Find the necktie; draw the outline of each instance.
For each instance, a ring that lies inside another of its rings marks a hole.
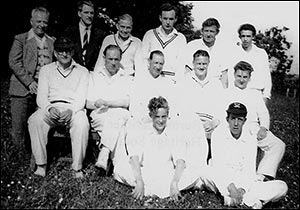
[[[85,29],[85,34],[83,40],[83,50],[82,55],[84,66],[85,64],[85,59],[86,51],[88,43],[88,28]]]

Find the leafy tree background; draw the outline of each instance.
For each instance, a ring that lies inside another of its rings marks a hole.
[[[273,91],[276,91],[278,93],[284,94],[287,88],[297,88],[297,84],[299,87],[299,78],[294,75],[288,74],[290,69],[291,69],[291,65],[293,61],[293,56],[287,56],[287,50],[291,48],[292,43],[287,40],[284,32],[290,29],[286,27],[279,28],[278,26],[274,26],[269,29],[267,29],[264,33],[260,31],[257,34],[255,38],[256,45],[260,47],[265,49],[270,59],[272,57],[278,58],[279,62],[277,70],[271,72],[272,77]]]

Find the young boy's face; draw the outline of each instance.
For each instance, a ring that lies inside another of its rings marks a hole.
[[[150,114],[151,119],[152,117],[153,126],[157,131],[159,134],[162,133],[166,126],[168,117],[168,110],[165,108],[159,108],[156,113],[154,113]]]

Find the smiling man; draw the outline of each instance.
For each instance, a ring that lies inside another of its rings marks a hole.
[[[221,103],[225,106],[235,101],[242,103],[247,107],[248,111],[248,115],[246,124],[249,128],[251,133],[256,139],[259,150],[257,150],[263,154],[262,159],[258,161],[257,174],[262,180],[271,180],[275,179],[277,171],[280,161],[281,161],[285,151],[285,144],[282,140],[277,137],[269,130],[270,124],[270,117],[269,112],[264,102],[263,97],[261,93],[249,87],[250,82],[252,78],[252,74],[254,71],[252,66],[249,62],[241,61],[234,66],[234,86],[226,90],[224,96],[225,102]],[[225,107],[222,109],[225,110]]]
[[[112,154],[112,160],[114,165],[118,157],[118,152],[116,152],[116,145],[125,138],[123,130],[130,116],[128,109],[129,105],[129,91],[131,82],[131,78],[126,74],[124,70],[120,68],[121,64],[120,63],[122,56],[122,50],[116,45],[109,45],[104,49],[105,63],[101,69],[90,73],[89,86],[86,107],[91,110],[91,127],[98,132],[101,137],[100,152],[95,166],[100,170],[102,176],[106,172],[109,155]]]
[[[10,80],[9,93],[11,101],[10,107],[11,107],[12,126],[11,133],[13,144],[21,150],[25,148],[30,151],[29,137],[27,127],[27,118],[36,110],[36,97],[38,85],[39,73],[41,67],[52,62],[54,47],[53,48],[54,39],[47,34],[46,31],[48,26],[50,13],[45,7],[37,7],[32,10],[30,19],[31,29],[27,32],[15,36],[9,55],[9,65],[12,71],[12,75]],[[24,148],[24,142],[25,140],[25,147]]]
[[[178,201],[181,196],[180,190],[192,188],[199,182],[199,172],[195,171],[187,165],[185,159],[187,154],[186,151],[187,142],[192,138],[190,133],[184,133],[177,130],[182,127],[175,127],[177,121],[172,122],[169,118],[169,106],[167,100],[163,97],[159,96],[150,99],[147,107],[149,116],[151,120],[143,124],[136,127],[131,127],[132,130],[128,130],[126,141],[126,146],[128,149],[128,156],[115,166],[114,173],[114,178],[120,182],[133,187],[131,194],[135,199],[143,199],[144,196],[151,196],[155,195],[161,198],[169,197],[173,200]]]
[[[73,161],[72,166],[73,171],[76,178],[83,178],[82,166],[85,155],[88,139],[89,124],[84,107],[87,93],[89,73],[87,69],[74,61],[72,58],[74,45],[71,40],[66,37],[59,37],[54,44],[54,54],[57,60],[41,68],[38,86],[37,97],[37,103],[38,107],[37,111],[32,114],[28,120],[28,126],[31,140],[32,152],[38,167],[34,174],[42,177],[46,176],[47,156],[46,146],[48,141],[48,133],[51,127],[64,127],[69,131],[72,144],[72,157]]]
[[[226,55],[225,49],[227,49],[224,43],[218,41],[217,37],[220,31],[220,25],[217,19],[213,18],[207,18],[202,24],[201,33],[202,31],[202,38],[193,40],[188,43],[186,48],[185,59],[185,63],[189,69],[193,69],[192,60],[192,55],[198,50],[204,50],[208,52],[210,56],[210,62],[208,74],[212,77],[220,78],[225,88],[226,86],[227,77],[226,75],[227,69],[226,64],[226,60],[224,55]]]
[[[232,60],[233,64],[231,65],[233,66],[240,61],[245,61],[252,65],[253,71],[249,82],[248,87],[257,91],[262,95],[267,106],[268,102],[271,97],[272,81],[271,76],[268,59],[268,56],[265,50],[257,47],[254,43],[254,39],[256,35],[256,30],[254,26],[247,23],[240,26],[238,30],[238,34],[240,39],[240,41],[237,46],[234,50],[232,54],[233,59]],[[234,67],[228,69],[228,83],[229,87],[234,86],[234,79],[233,75]]]
[[[169,105],[172,109],[170,115],[171,116],[176,115],[175,100],[175,85],[171,78],[165,75],[163,72],[165,60],[165,57],[162,51],[156,50],[151,52],[148,61],[148,69],[145,69],[146,74],[144,78],[135,78],[133,84],[130,95],[130,105],[129,109],[133,118],[137,121],[146,122],[150,120],[149,116],[147,113],[147,105],[150,99],[157,96],[161,96],[165,98],[169,101]]]
[[[199,119],[199,123],[203,124],[205,131],[208,143],[210,146],[210,140],[211,134],[218,125],[220,121],[219,118],[221,116],[220,109],[215,108],[221,101],[221,97],[224,91],[221,81],[217,78],[209,75],[210,56],[208,52],[204,50],[199,50],[194,53],[193,58],[193,70],[187,73],[182,81],[183,82],[178,82],[177,87],[178,91],[177,94],[181,96],[181,100],[178,100],[179,108],[179,113],[184,116],[184,115],[189,116],[191,115],[191,120],[196,115]],[[210,159],[210,151],[207,159]]]
[[[134,76],[136,67],[135,62],[135,58],[138,48],[140,48],[141,44],[141,40],[139,38],[132,36],[131,31],[132,33],[133,25],[133,18],[128,14],[124,14],[119,17],[116,27],[117,29],[117,33],[106,36],[102,44],[96,65],[95,64],[95,69],[97,69],[102,68],[100,67],[104,65],[104,57],[103,52],[106,47],[111,44],[113,44],[119,46],[122,51],[122,58],[120,64],[121,62],[122,67],[127,75]]]

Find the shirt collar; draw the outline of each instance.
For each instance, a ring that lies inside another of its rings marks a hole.
[[[81,32],[84,32],[86,29],[86,27],[89,32],[91,30],[91,26],[92,25],[88,26],[83,25],[80,21],[79,23],[79,27]]]
[[[169,37],[174,35],[178,35],[178,32],[174,27],[171,33],[167,35],[165,34],[161,25],[156,29],[158,30],[156,30],[158,34],[162,36],[166,36]]]
[[[68,72],[72,70],[76,67],[77,63],[72,59],[71,64],[68,68],[64,69],[58,61],[56,61],[56,65],[59,70],[59,71],[64,72]]]
[[[117,39],[119,43],[122,43],[125,42],[123,43],[128,42],[134,41],[133,36],[130,34],[128,39],[125,41],[123,41],[123,40],[119,38],[119,34],[118,30],[116,34],[115,35],[116,40]]]
[[[208,83],[209,83],[210,80],[207,74],[206,78],[202,81],[196,76],[196,75],[194,71],[195,70],[193,70],[191,75],[193,80],[198,83],[202,86],[204,86]]]
[[[119,70],[115,75],[112,76],[109,76],[109,75],[108,71],[107,71],[105,66],[103,65],[99,72],[99,74],[103,75],[105,77],[109,78],[113,78],[120,77],[125,75],[125,72],[123,68],[122,70],[121,66]]]
[[[44,34],[43,38],[38,37],[34,32],[32,28],[31,28],[28,33],[27,41],[28,40],[29,40],[33,38],[35,38],[41,41],[44,40],[49,37],[46,33]]]

